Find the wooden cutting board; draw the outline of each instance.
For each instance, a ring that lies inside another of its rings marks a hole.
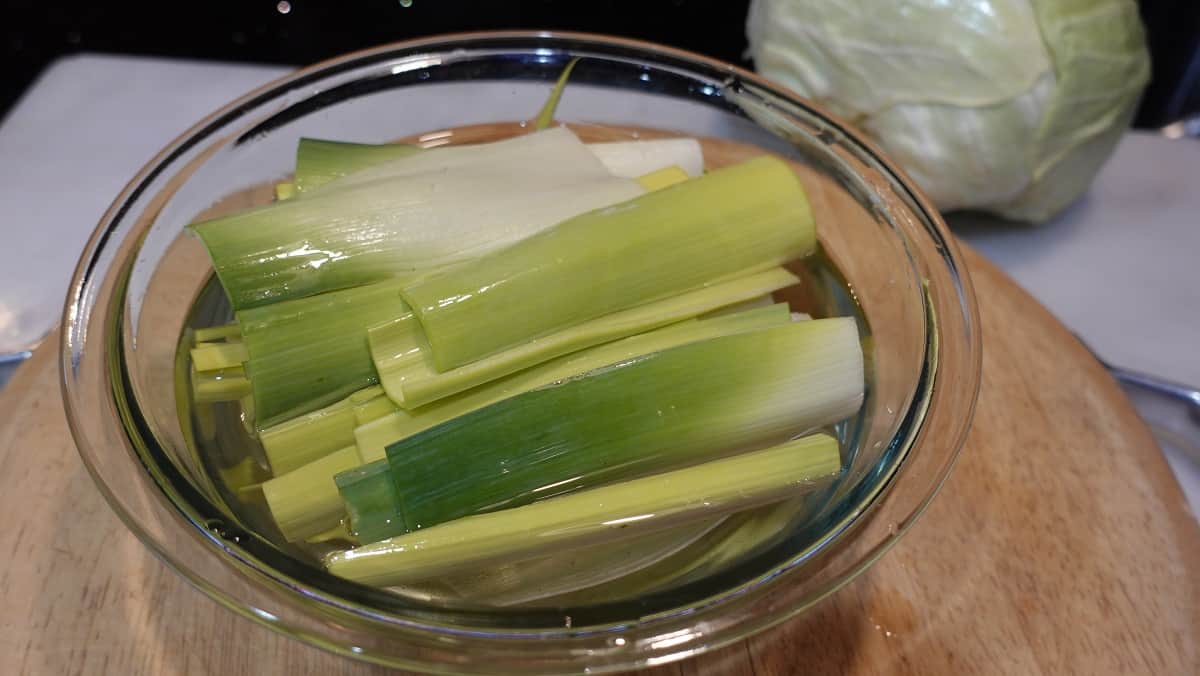
[[[1056,320],[994,267],[967,251],[982,311],[984,354],[982,389],[973,428],[953,475],[919,524],[873,568],[805,616],[717,652],[647,672],[655,674],[1200,674],[1200,532],[1160,452],[1117,386]],[[65,422],[58,382],[56,337],[49,339],[0,396],[0,674],[363,674],[385,672],[285,639],[222,609],[153,558],[108,509],[78,459]]]

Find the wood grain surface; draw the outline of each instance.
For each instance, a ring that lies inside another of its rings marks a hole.
[[[985,351],[982,389],[974,425],[955,472],[920,523],[872,569],[806,615],[720,651],[649,671],[654,674],[1200,674],[1200,531],[1151,436],[1107,374],[1046,311],[989,264],[968,251],[982,311]],[[24,365],[0,399],[0,674],[353,674],[384,673],[276,635],[217,606],[152,557],[108,509],[77,457],[64,420],[53,337]]]

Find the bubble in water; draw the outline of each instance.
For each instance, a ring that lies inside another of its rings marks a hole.
[[[223,520],[216,518],[212,518],[204,521],[203,526],[218,538],[238,544],[241,542],[241,534],[235,530],[229,528]]]

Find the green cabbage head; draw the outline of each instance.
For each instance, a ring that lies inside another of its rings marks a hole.
[[[1039,222],[1051,218],[1083,193],[1128,126],[1149,75],[1149,54],[1134,0],[753,0],[746,24],[751,53],[758,71],[846,118],[875,139],[904,168],[942,210],[979,209],[1015,219]]]

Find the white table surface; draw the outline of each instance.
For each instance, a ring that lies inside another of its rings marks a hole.
[[[240,94],[289,72],[286,68],[81,54],[56,61],[25,94],[0,126],[0,354],[33,343],[57,321],[71,270],[91,230],[124,184],[161,148],[203,116]],[[1084,199],[1053,222],[1036,227],[997,223],[978,218],[954,222],[959,234],[1007,272],[1111,362],[1189,383],[1200,383],[1200,278],[1195,267],[1200,254],[1200,142],[1133,133],[1127,135]],[[1167,454],[1195,512],[1200,514],[1200,467],[1168,449]]]

